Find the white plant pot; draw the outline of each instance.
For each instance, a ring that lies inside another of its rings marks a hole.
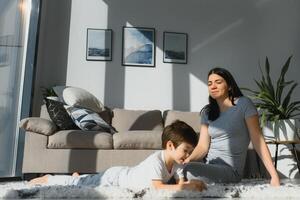
[[[263,127],[263,133],[267,141],[271,140],[280,141],[299,141],[300,139],[298,134],[298,130],[299,124],[298,126],[299,121],[295,119],[288,119],[284,120],[280,120],[277,122],[273,122],[269,121],[267,122],[265,127]]]

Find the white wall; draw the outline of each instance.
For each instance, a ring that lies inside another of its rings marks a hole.
[[[113,107],[122,107],[132,109],[173,109],[199,111],[207,101],[207,95],[206,80],[209,69],[215,66],[220,66],[229,69],[235,77],[240,86],[255,88],[253,78],[259,78],[258,61],[263,64],[265,56],[269,57],[272,68],[272,74],[276,79],[281,66],[290,54],[294,55],[290,69],[287,75],[287,79],[298,80],[300,57],[300,1],[294,0],[283,1],[279,0],[226,0],[222,1],[214,0],[192,0],[188,1],[174,0],[125,0],[72,0],[69,36],[68,60],[66,68],[66,84],[84,88],[90,91],[107,105]],[[122,27],[126,25],[156,28],[156,64],[155,68],[121,66]],[[113,29],[113,60],[109,62],[93,61],[86,61],[86,28],[108,28]],[[162,39],[164,31],[184,32],[188,34],[189,39],[188,46],[188,64],[167,64],[162,62]],[[300,99],[300,87],[297,87],[294,99]],[[50,72],[48,76],[55,78],[55,74]],[[56,13],[49,13],[50,16]]]

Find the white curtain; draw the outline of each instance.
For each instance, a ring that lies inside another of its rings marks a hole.
[[[13,176],[15,167],[17,151],[18,141],[17,142],[19,132],[17,127],[19,121],[18,117],[20,112],[19,104],[21,96],[22,84],[22,80],[24,64],[23,58],[25,41],[24,40],[24,25],[26,16],[24,13],[26,8],[23,0],[0,0],[0,177]]]

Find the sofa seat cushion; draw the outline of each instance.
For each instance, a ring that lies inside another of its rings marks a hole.
[[[157,110],[132,110],[120,109],[114,108],[113,111],[112,126],[119,132],[129,131],[134,130],[158,130],[162,131],[163,129],[163,121],[161,111]]]
[[[167,110],[169,111],[164,111],[164,114],[163,114],[165,121],[165,126],[167,126],[169,125],[177,119],[185,122],[189,125],[198,133],[200,132],[200,113],[198,112],[187,112],[171,110]]]
[[[58,132],[48,137],[48,143],[47,147],[53,149],[112,149],[113,145],[112,139],[112,135],[110,133],[95,131],[70,130],[63,130]]]
[[[161,149],[161,139],[162,131],[124,131],[126,132],[115,133],[113,136],[114,149]]]

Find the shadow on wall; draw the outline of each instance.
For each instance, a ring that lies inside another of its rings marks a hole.
[[[280,178],[283,178],[296,179],[300,178],[300,171],[298,170],[297,163],[295,158],[295,154],[292,149],[292,145],[279,145],[278,150],[277,171]],[[273,144],[268,144],[273,161],[275,160],[275,145]],[[266,169],[261,161],[260,162],[261,170],[264,177],[266,177],[270,178],[269,174],[268,174]],[[300,153],[300,151],[296,150],[296,152],[299,159]]]
[[[43,102],[42,96],[42,87],[49,88],[56,85],[66,85],[69,41],[70,21],[72,0],[46,0],[41,2],[42,4],[39,29],[39,38],[38,42],[35,78],[33,85],[34,85],[34,91],[32,112],[32,116],[39,116],[40,108]],[[69,165],[69,171],[73,171],[73,166],[78,157],[75,149],[70,152]],[[91,154],[92,159],[88,160],[92,166],[96,166],[95,159],[96,155]]]
[[[34,85],[34,92],[33,101],[32,116],[38,116],[42,102],[42,92],[41,87],[51,87],[55,85],[66,85],[67,70],[68,58],[69,38],[70,24],[71,8],[72,0],[66,0],[63,1],[59,0],[47,0],[45,1],[41,1],[42,5],[41,11],[39,33],[39,38],[37,50],[38,54],[37,54],[35,78],[33,85]]]
[[[163,123],[160,119],[161,119],[160,116],[161,115],[160,111],[158,111],[152,110],[154,111],[149,111],[146,113],[142,115],[137,118],[129,129],[130,130],[154,130],[158,127]],[[147,124],[144,123],[147,122]]]

